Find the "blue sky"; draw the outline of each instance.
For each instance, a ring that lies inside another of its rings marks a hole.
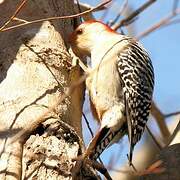
[[[180,110],[180,23],[174,25],[163,28],[152,33],[140,41],[150,54],[154,66],[155,74],[155,84],[154,99],[162,111],[162,112],[167,113],[175,111]],[[172,8],[173,0],[169,0],[167,1],[163,0],[159,0],[146,10],[140,14],[139,18],[136,20],[134,25],[135,29],[136,35],[145,30],[149,27],[157,22],[162,18],[169,14]],[[110,20],[113,19],[120,8],[120,0],[116,0],[115,6],[113,6],[104,21],[105,23]],[[103,153],[102,158],[107,164],[108,158],[112,153],[118,149],[120,145],[115,145],[111,148]],[[142,0],[129,0],[129,4],[135,9],[137,8],[146,1]],[[88,120],[92,122],[91,124],[93,124],[91,115],[89,111],[88,102],[86,102],[84,107],[84,111],[87,116]],[[93,0],[81,0],[80,2],[87,3],[91,5],[96,5],[101,1]],[[90,136],[87,132],[83,134],[85,134],[86,142],[90,141]],[[96,18],[100,18],[103,12],[95,13],[94,14]],[[123,154],[120,161],[124,161],[127,155]],[[92,125],[94,129],[98,128]],[[125,139],[122,143],[126,142]],[[180,2],[179,5],[180,8]]]

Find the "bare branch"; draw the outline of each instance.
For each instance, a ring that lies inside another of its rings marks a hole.
[[[176,10],[178,6],[179,2],[179,0],[174,0],[173,5],[172,12],[176,14]]]
[[[162,19],[158,22],[156,23],[146,30],[138,35],[137,35],[136,39],[141,39],[150,34],[150,33],[155,31],[156,30],[160,29],[161,27],[165,27],[166,24],[167,26],[170,22],[172,18],[173,18],[178,14],[180,14],[180,9],[176,9],[176,11],[169,14],[169,15]]]
[[[76,12],[82,13],[81,12],[92,9],[93,8],[95,7],[88,5],[90,4],[80,3],[79,4],[78,0],[75,0],[78,2],[75,4],[75,8],[79,11]],[[95,19],[95,17],[94,17],[92,12],[89,13],[84,15],[82,15],[82,16],[85,21],[92,20],[90,19]],[[101,11],[106,9],[108,7],[104,6],[101,6],[100,8],[95,11]]]
[[[163,148],[156,138],[151,131],[147,125],[146,128],[149,134],[154,142],[160,151],[162,148]]]
[[[108,9],[107,8],[105,12],[104,10],[104,12],[101,16],[100,21],[103,21],[106,17],[108,14],[110,9],[115,1],[113,1],[113,2],[109,4]]]
[[[105,5],[111,2],[113,0],[108,0],[106,1],[102,3],[101,3],[95,7],[85,11],[81,13],[73,14],[75,15],[61,16],[56,17],[44,18],[40,19],[31,21],[29,22],[27,22],[20,24],[8,27],[9,28],[1,28],[0,32],[2,32],[10,30],[24,26],[33,24],[38,23],[45,21],[52,21],[54,20],[65,19],[79,17],[86,14],[93,12],[100,8],[101,8]]]
[[[163,163],[161,162],[163,161],[159,160],[154,163],[148,168],[143,171],[138,171],[136,172],[128,170],[118,169],[113,169],[115,168],[109,169],[116,172],[132,175],[135,176],[139,176],[151,174],[158,174],[162,172],[164,172],[165,169],[163,168],[158,167]]]
[[[25,22],[29,22],[27,21],[26,20],[15,17],[13,19],[14,21]]]
[[[167,146],[169,146],[175,137],[176,135],[180,130],[180,119],[179,121],[171,136],[170,136],[166,145]]]
[[[27,1],[28,0],[23,0],[18,7],[14,13],[9,19],[7,22],[6,21],[2,27],[0,27],[0,31],[1,31],[11,22],[20,11],[26,3]]]
[[[88,128],[92,138],[94,137],[94,135],[89,123],[84,113],[83,112],[83,116],[87,125]]]
[[[152,104],[151,113],[154,118],[155,118],[158,125],[163,138],[163,141],[166,142],[170,135],[170,133],[165,122],[165,117],[164,115],[156,105],[154,102]]]
[[[136,17],[142,12],[156,1],[157,0],[150,0],[145,3],[143,5],[133,12],[127,17],[123,19],[117,24],[114,26],[114,30],[116,30],[123,26],[129,25],[130,21],[131,23],[135,17]]]
[[[173,112],[165,115],[165,118],[170,118],[168,117],[179,115],[180,113],[180,111],[176,111],[178,112]]]
[[[79,5],[82,11],[90,10],[91,9],[95,7],[88,5],[90,4],[83,3],[79,3]],[[96,10],[99,11],[107,9],[106,8],[106,6],[105,5],[100,7]],[[78,3],[77,4],[76,2],[75,7],[78,8]]]
[[[180,23],[180,19],[174,19],[176,20],[172,20],[166,24],[167,25],[162,27],[162,28],[165,27],[176,24]]]
[[[84,113],[83,112],[83,116],[87,125],[87,126],[92,138],[94,137],[94,134],[91,128],[87,118],[86,117]],[[98,157],[99,160],[102,165],[104,166],[104,164],[100,157]]]
[[[113,21],[110,22],[110,26],[113,26],[118,20],[126,8],[128,4],[128,0],[125,0],[121,7],[120,6],[120,10],[116,17],[115,17]]]

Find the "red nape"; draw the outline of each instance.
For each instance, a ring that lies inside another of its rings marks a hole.
[[[100,21],[96,20],[89,20],[84,22],[81,24],[86,24],[99,23],[103,25],[105,25],[103,26],[107,29],[106,30],[113,33],[118,33],[106,24]]]

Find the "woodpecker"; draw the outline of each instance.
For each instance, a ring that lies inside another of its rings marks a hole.
[[[80,58],[87,56],[91,57],[91,69],[86,80],[86,85],[89,92],[90,102],[92,113],[94,117],[100,124],[100,128],[95,136],[91,141],[88,146],[84,156],[94,160],[96,160],[104,150],[106,148],[120,139],[126,134],[128,135],[130,147],[129,154],[129,160],[131,165],[133,151],[134,147],[141,137],[147,122],[151,105],[154,83],[154,73],[151,60],[148,54],[141,44],[131,37],[124,35],[118,33],[103,23],[94,20],[84,22],[71,34],[69,39],[73,52]]]

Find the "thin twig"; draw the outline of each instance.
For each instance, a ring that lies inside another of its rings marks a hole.
[[[178,112],[173,112],[165,115],[164,114],[165,118],[170,118],[168,117],[179,115],[180,113],[180,111],[176,111]]]
[[[133,12],[127,17],[121,20],[119,23],[114,26],[114,30],[116,30],[123,26],[129,25],[130,22],[132,22],[132,20],[136,17],[142,12],[156,1],[157,0],[150,0],[145,3],[143,5]]]
[[[22,23],[26,22],[25,23],[29,21],[26,21],[26,20],[15,17],[12,19],[15,21],[24,22]]]
[[[1,31],[11,22],[20,11],[23,7],[27,1],[28,0],[23,0],[18,7],[14,13],[9,19],[7,22],[6,21],[2,27],[0,27],[0,31]]]
[[[166,24],[167,25],[162,27],[165,27],[170,26],[171,25],[180,23],[180,19],[174,19],[176,20],[172,20]]]
[[[116,163],[114,162],[118,162],[116,160],[115,154],[112,154],[109,160],[108,164],[107,169],[110,169],[114,167],[112,166]]]
[[[115,4],[115,2],[114,0],[110,5],[109,3],[108,9],[107,7],[106,12],[105,10],[103,14],[102,14],[100,19],[98,20],[103,21],[104,21],[104,20],[108,14],[114,2]]]
[[[114,19],[115,20],[112,20],[109,24],[109,26],[113,26],[118,20],[126,8],[128,4],[128,0],[125,0],[120,8],[120,11],[119,12]]]
[[[170,136],[166,145],[166,147],[170,145],[173,140],[178,132],[180,131],[180,119],[179,121],[171,136]]]
[[[173,13],[176,14],[176,10],[178,6],[179,2],[179,0],[174,0],[172,10]]]
[[[135,175],[135,172],[131,170],[118,169],[112,168],[106,168],[109,170],[120,173],[131,175]]]
[[[83,116],[85,120],[87,126],[90,132],[92,139],[94,136],[94,135],[89,123],[84,113],[83,112]]]
[[[75,15],[62,16],[54,17],[44,18],[36,20],[35,20],[28,22],[12,26],[11,26],[7,28],[2,28],[0,31],[0,32],[4,32],[5,31],[10,30],[24,26],[33,24],[38,23],[45,21],[52,21],[54,20],[65,19],[79,17],[81,16],[89,13],[95,11],[105,5],[111,2],[113,0],[108,0],[106,1],[102,3],[101,3],[95,7],[81,13],[73,14]]]
[[[78,8],[79,13],[82,13],[81,6],[80,8],[79,0],[76,0]],[[82,17],[80,15],[80,21],[82,24]]]
[[[137,176],[141,176],[149,174],[158,174],[164,172],[165,169],[159,166],[163,163],[161,160],[159,160],[157,161],[151,165],[146,169],[142,171],[139,171],[135,172],[130,170],[116,169],[115,168],[109,169],[107,170],[111,170],[116,172],[130,175]]]
[[[166,141],[169,137],[170,135],[170,133],[167,126],[165,122],[165,118],[164,115],[156,105],[154,102],[152,103],[151,112],[152,116],[154,117],[158,125],[163,138],[163,141],[166,142]]]
[[[161,145],[157,140],[153,134],[148,126],[146,126],[147,131],[156,145],[160,151],[161,150],[162,150],[163,147]]]
[[[84,113],[83,112],[83,116],[87,125],[88,128],[93,139],[94,136],[93,132],[87,119]],[[102,165],[104,166],[104,164],[100,157],[98,157],[99,160]]]
[[[138,40],[143,38],[148,35],[152,32],[161,28],[161,27],[165,27],[164,26],[169,24],[172,18],[173,18],[177,15],[180,14],[180,9],[176,9],[175,13],[173,12],[172,12],[167,16],[162,19],[158,22],[153,25],[149,28],[143,32],[136,36],[136,40],[137,38]]]

